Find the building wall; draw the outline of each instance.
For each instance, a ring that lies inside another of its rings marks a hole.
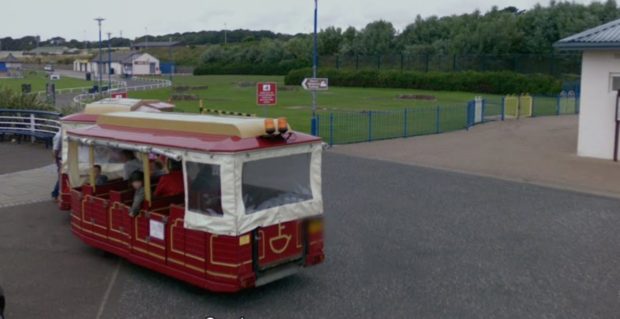
[[[142,75],[161,74],[160,67],[160,63],[158,59],[154,57],[147,53],[137,56],[133,61],[133,75]],[[151,70],[150,64],[152,63],[156,64],[155,65],[154,70]]]
[[[586,51],[583,55],[581,83],[581,90],[578,147],[578,155],[580,156],[604,159],[613,159],[615,131],[615,114],[616,92],[611,90],[611,81],[614,76],[620,77],[620,50],[618,51]]]

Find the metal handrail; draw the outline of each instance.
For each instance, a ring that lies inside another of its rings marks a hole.
[[[47,133],[54,136],[61,128],[61,125],[59,120],[60,114],[55,112],[28,110],[14,110],[0,109],[0,114],[6,114],[0,116],[0,130],[16,131],[20,134],[30,134],[33,142],[35,138],[35,133]],[[37,117],[37,115],[48,116],[54,116],[56,119]],[[17,115],[11,116],[5,115],[8,113],[12,113]],[[30,116],[21,116],[25,113]]]

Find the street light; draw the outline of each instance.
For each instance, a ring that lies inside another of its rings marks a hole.
[[[102,23],[105,19],[101,17],[100,17],[93,19],[98,22],[99,32],[99,58],[98,65],[99,81],[98,92],[100,92],[103,79],[102,74],[102,33],[101,29]]]
[[[313,78],[317,79],[318,59],[318,0],[314,0],[315,5],[314,12],[314,37],[313,60]],[[316,115],[317,105],[317,91],[313,89],[312,94],[312,115],[311,130],[313,135],[317,135],[318,132]]]
[[[108,90],[112,89],[111,88],[111,73],[112,69],[111,62],[112,64],[111,45],[111,32],[109,32],[107,33],[108,37],[108,65],[107,69],[108,73]]]

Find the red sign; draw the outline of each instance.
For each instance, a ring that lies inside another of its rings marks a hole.
[[[128,98],[128,93],[126,92],[114,92],[116,93],[112,93],[111,96],[113,98],[119,99],[124,98]]]
[[[271,82],[258,82],[257,85],[257,104],[262,106],[277,105],[277,83]]]

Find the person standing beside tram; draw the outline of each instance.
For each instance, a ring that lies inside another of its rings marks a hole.
[[[60,129],[53,137],[53,143],[52,147],[53,151],[53,156],[57,170],[57,177],[55,185],[53,190],[51,196],[54,201],[58,201],[59,193],[59,187],[60,177],[62,162],[62,137]]]

